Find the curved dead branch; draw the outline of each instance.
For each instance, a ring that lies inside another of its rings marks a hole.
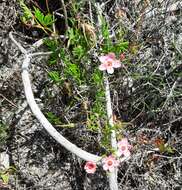
[[[9,36],[11,37],[10,38],[17,46],[24,55],[25,57],[22,66],[22,78],[24,86],[25,95],[28,103],[33,113],[38,120],[42,125],[47,132],[60,144],[68,150],[76,155],[82,159],[86,161],[90,161],[97,162],[102,158],[98,156],[87,152],[78,147],[74,144],[69,141],[58,132],[47,119],[41,111],[37,104],[36,104],[32,90],[29,75],[28,66],[30,65],[30,61],[32,57],[40,54],[41,53],[37,53],[31,54],[32,53],[27,53],[28,51],[23,48],[14,38],[12,34],[12,32],[10,32]],[[43,43],[36,43],[36,47],[38,47]],[[50,52],[46,53],[49,54]]]

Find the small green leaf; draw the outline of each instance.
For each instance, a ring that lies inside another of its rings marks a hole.
[[[56,51],[58,47],[58,41],[57,40],[45,39],[44,40],[44,44],[48,47],[49,51]]]
[[[59,118],[53,113],[51,112],[47,112],[46,115],[47,115],[47,119],[53,124],[57,125],[61,124],[61,122]]]
[[[99,86],[100,85],[101,85],[103,81],[103,77],[101,72],[97,69],[96,68],[92,76],[92,79],[95,84]]]
[[[38,8],[34,7],[34,11],[35,17],[40,24],[44,26],[48,26],[53,25],[51,24],[55,22],[54,21],[53,17],[49,12],[45,17],[44,15]]]
[[[47,14],[44,18],[44,23],[46,26],[50,25],[54,22],[53,17],[51,14]]]
[[[61,80],[60,75],[59,77],[59,72],[55,71],[50,71],[52,72],[48,72],[48,75],[50,79],[56,83],[60,82]]]
[[[170,154],[173,154],[174,153],[174,149],[170,146],[166,146],[168,147],[165,147],[165,151]]]
[[[80,82],[80,78],[81,74],[80,75],[80,70],[77,64],[74,64],[72,63],[68,65],[67,66],[65,70],[65,72],[69,75],[70,75],[74,78],[79,82]]]
[[[8,184],[9,180],[9,173],[4,173],[0,174],[0,176],[2,180],[5,184]]]
[[[86,53],[84,48],[80,45],[79,45],[73,48],[73,54],[79,61],[85,54]]]
[[[21,16],[21,20],[23,23],[27,23],[29,21],[33,19],[33,15],[31,11],[26,5],[24,2],[24,0],[19,0],[20,6],[23,11],[23,16]]]

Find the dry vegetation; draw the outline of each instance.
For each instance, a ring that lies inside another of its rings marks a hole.
[[[182,3],[177,0],[109,0],[105,2],[100,1],[104,17],[109,27],[110,38],[113,44],[120,38],[129,43],[128,47],[125,51],[124,67],[109,77],[114,113],[117,119],[118,133],[128,138],[133,147],[131,158],[119,167],[118,181],[120,189],[127,190],[135,189],[142,190],[173,189],[178,190],[182,189],[182,129],[181,125],[182,101],[181,77],[182,73]],[[93,175],[86,174],[83,167],[84,162],[62,148],[45,132],[37,121],[32,115],[27,105],[22,87],[20,71],[21,61],[21,56],[19,51],[9,39],[8,32],[13,30],[18,33],[17,39],[26,47],[31,47],[32,43],[48,34],[40,29],[24,26],[19,17],[23,13],[17,1],[1,1],[0,10],[7,10],[6,14],[0,11],[0,48],[0,138],[3,142],[0,148],[0,152],[7,151],[11,158],[10,165],[15,167],[16,171],[11,177],[6,189],[16,189],[16,181],[20,190],[24,187],[37,190],[61,189],[70,190],[108,190],[106,175],[101,168]],[[44,113],[58,130],[71,141],[86,150],[98,154],[104,154],[107,147],[103,136],[108,134],[102,129],[105,117],[103,110],[104,101],[100,81],[94,82],[90,79],[98,74],[95,70],[99,64],[97,57],[102,46],[98,32],[97,8],[94,1],[80,1],[76,3],[78,9],[76,21],[72,16],[76,16],[72,6],[74,1],[65,1],[65,6],[69,23],[65,22],[65,13],[60,0],[47,3],[51,12],[58,10],[56,25],[59,35],[66,35],[67,27],[73,27],[75,22],[83,36],[88,35],[92,40],[86,50],[74,49],[74,43],[69,41],[69,37],[61,38],[61,42],[58,47],[64,49],[63,58],[58,59],[56,65],[51,65],[49,57],[33,59],[31,69],[33,88],[36,99]],[[68,69],[64,70],[64,65],[67,59],[73,63],[80,63],[81,70],[75,74]],[[46,1],[36,1],[30,0],[25,3],[32,8],[32,5],[40,7],[46,12]],[[96,35],[99,42],[95,46]],[[46,46],[41,51],[47,51]],[[91,117],[94,112],[98,114]],[[96,93],[99,87],[101,90]],[[67,42],[71,43],[69,47]],[[88,117],[90,122],[88,125]]]

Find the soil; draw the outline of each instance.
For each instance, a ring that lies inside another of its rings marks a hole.
[[[182,142],[181,113],[182,109],[181,102],[181,65],[182,31],[181,27],[182,21],[182,12],[179,1],[178,8],[168,13],[143,18],[141,27],[132,24],[132,19],[137,20],[135,16],[141,11],[140,6],[133,7],[134,2],[124,1],[119,4],[126,7],[127,18],[121,21],[132,30],[136,30],[136,33],[128,32],[127,37],[132,45],[129,53],[133,55],[128,58],[132,64],[130,70],[143,76],[153,72],[156,76],[155,81],[146,82],[144,76],[142,79],[120,78],[119,73],[117,81],[113,80],[111,84],[111,89],[115,89],[117,93],[112,92],[113,100],[115,104],[114,110],[119,119],[126,121],[132,121],[132,125],[124,130],[124,134],[129,137],[134,147],[132,159],[120,167],[119,178],[120,189],[175,189],[177,190],[182,188],[181,166],[182,156]],[[18,16],[21,12],[16,0],[0,0],[0,121],[6,124],[9,129],[9,135],[5,144],[0,147],[0,152],[6,152],[10,158],[10,166],[16,167],[16,171],[10,176],[9,185],[3,189],[28,190],[56,190],[60,189],[71,190],[107,190],[109,189],[106,175],[100,167],[97,173],[93,175],[86,174],[83,168],[84,162],[66,150],[54,141],[46,132],[35,118],[29,108],[25,98],[21,76],[22,55],[15,45],[9,38],[9,31],[15,31],[19,34],[15,37],[24,47],[29,48],[34,41],[42,36],[39,32],[36,36],[34,31],[29,31],[21,26],[20,21]],[[31,75],[32,87],[35,95],[36,101],[43,111],[54,109],[57,113],[61,113],[64,103],[59,99],[60,89],[50,83],[47,76],[45,63],[48,57],[32,59]],[[84,126],[79,126],[73,129],[58,129],[62,134],[80,146],[87,150],[91,147],[95,146],[93,134],[85,130]],[[163,153],[154,151],[159,140],[166,143],[174,149],[173,153],[167,152]],[[175,81],[177,81],[176,88],[177,96],[168,98]],[[136,39],[142,44],[137,54],[132,54],[134,50]],[[159,13],[163,7],[154,4],[155,11]],[[48,98],[47,90],[53,93],[53,99]],[[82,136],[87,136],[87,144],[82,140]],[[109,4],[105,12],[111,13]],[[174,3],[178,1],[169,1],[168,7]],[[64,26],[59,26],[63,28],[62,33],[64,33]],[[123,85],[116,85],[117,82]],[[164,103],[164,107],[159,106]],[[150,105],[150,110],[146,105]]]

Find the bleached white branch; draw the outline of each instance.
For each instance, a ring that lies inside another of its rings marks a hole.
[[[74,144],[69,141],[58,132],[51,124],[46,118],[36,103],[34,97],[31,86],[31,84],[29,76],[28,67],[30,63],[31,58],[33,55],[37,55],[37,53],[33,54],[29,53],[31,54],[26,53],[29,52],[23,48],[14,38],[12,34],[12,32],[10,32],[9,36],[11,37],[10,38],[17,46],[24,55],[25,57],[22,66],[22,77],[24,88],[26,98],[29,105],[33,113],[38,120],[42,125],[47,132],[59,143],[68,150],[76,155],[82,159],[86,161],[90,161],[97,162],[102,158],[98,156],[85,151],[78,147]],[[36,46],[37,47],[38,47],[37,43]],[[41,45],[41,43],[38,44]]]
[[[107,115],[109,123],[109,127],[110,126],[112,130],[111,131],[111,145],[114,150],[117,150],[117,148],[116,133],[114,129],[112,129],[114,125],[113,118],[113,113],[112,109],[111,100],[109,84],[108,78],[106,74],[104,75],[105,89],[106,105]],[[109,180],[110,188],[112,190],[118,190],[117,177],[117,170],[118,170],[116,166],[109,176]]]
[[[105,91],[106,103],[106,107],[108,119],[110,127],[113,128],[114,124],[113,118],[113,114],[111,102],[110,91],[109,83],[107,75],[104,76],[105,84]],[[116,134],[114,129],[112,129],[111,132],[111,141],[112,149],[113,147],[116,151],[117,147]]]
[[[110,127],[113,128],[114,124],[113,119],[113,115],[111,101],[110,91],[108,78],[106,74],[104,76],[105,87],[105,91],[106,105],[107,115]],[[118,190],[117,175],[117,168],[113,168],[115,169],[111,172],[110,173],[108,177],[109,179],[110,190]],[[117,146],[116,135],[115,130],[111,130],[111,145],[114,150],[118,149],[117,148]],[[100,29],[102,25],[102,18],[101,20],[102,14],[102,9],[99,3],[96,4],[96,5],[98,13],[98,24]]]

